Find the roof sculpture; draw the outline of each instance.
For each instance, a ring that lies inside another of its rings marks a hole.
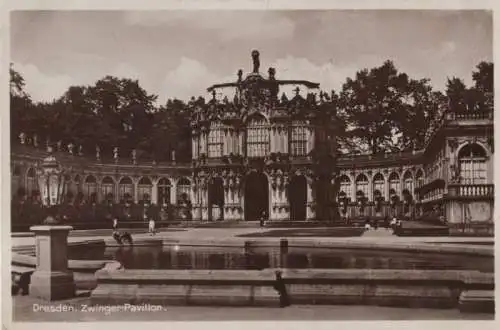
[[[201,99],[191,99],[189,104],[193,109],[192,125],[197,126],[204,122],[209,122],[215,120],[238,120],[243,121],[254,113],[260,113],[269,118],[287,118],[308,114],[326,99],[317,100],[315,93],[307,93],[305,99],[300,93],[302,89],[319,89],[319,84],[305,80],[282,80],[276,79],[276,69],[271,67],[267,71],[267,79],[260,74],[260,52],[254,49],[251,54],[253,70],[245,76],[240,68],[237,72],[237,77],[236,81],[217,84],[211,86],[206,90],[212,94],[211,100],[205,102]],[[290,100],[284,93],[279,97],[280,87],[286,85],[296,85],[294,96]],[[233,87],[235,93],[231,102],[226,96],[221,100],[217,99],[217,91]]]

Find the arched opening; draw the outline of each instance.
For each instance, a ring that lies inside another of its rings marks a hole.
[[[244,212],[246,221],[258,221],[263,214],[267,218],[269,214],[269,191],[268,180],[265,174],[257,172],[252,172],[246,176],[245,181]]]
[[[345,198],[348,200],[352,199],[352,187],[350,178],[346,175],[344,175],[339,179],[340,181],[339,198],[340,200],[341,193],[344,193]]]
[[[224,217],[223,211],[224,201],[224,193],[223,180],[218,177],[212,179],[208,187],[209,214],[209,221],[218,220],[222,220]]]
[[[394,172],[390,174],[389,179],[389,185],[390,195],[397,195],[399,198],[400,194],[400,179],[398,174]]]
[[[403,177],[403,191],[405,190],[412,195],[413,195],[414,191],[414,186],[413,177],[410,171],[406,171]]]
[[[363,197],[364,197],[368,198],[369,194],[368,193],[368,180],[367,176],[363,174],[359,174],[357,178],[356,179],[356,195],[359,196],[361,191]]]
[[[20,167],[16,165],[14,165],[12,169],[11,186],[11,192],[14,193],[18,192],[20,188],[20,182],[21,172]],[[25,189],[23,189],[24,195],[25,193]],[[19,197],[19,193],[15,194]],[[14,198],[15,196],[15,195],[13,196]]]
[[[377,201],[380,197],[384,197],[385,185],[385,180],[382,174],[381,173],[377,173],[373,178],[373,201]],[[375,192],[379,191],[378,192],[378,193]]]
[[[119,196],[120,202],[124,202],[129,201],[130,203],[133,199],[133,184],[132,180],[128,177],[125,177],[120,180],[119,185]]]
[[[93,203],[97,202],[97,182],[96,178],[92,175],[90,175],[86,177],[84,184],[84,190],[83,192],[85,196],[89,202]]]
[[[111,177],[107,176],[103,178],[101,185],[101,192],[104,199],[105,200],[109,202],[113,200],[114,192],[114,185],[115,185],[114,181]]]
[[[183,178],[180,178],[177,184],[177,203],[179,203],[179,201],[185,201],[183,202],[189,201],[191,200],[190,193],[191,188],[191,184],[190,180],[185,177],[181,177]]]
[[[419,188],[424,185],[424,178],[422,169],[419,169],[416,173],[416,188]]]
[[[171,194],[171,181],[166,178],[162,178],[158,181],[157,190],[158,200],[158,204],[165,205],[166,205],[170,204]]]
[[[29,168],[28,172],[27,170],[26,181],[26,190],[29,195],[29,196],[34,197],[38,192],[38,188],[36,182],[36,174],[34,169],[33,168]]]
[[[306,220],[307,211],[307,181],[305,177],[301,175],[299,176],[295,175],[297,176],[293,176],[289,184],[288,191],[288,196],[290,207],[290,220],[295,221],[302,221]]]
[[[466,145],[459,150],[458,156],[460,172],[460,182],[463,184],[486,184],[487,174],[486,176],[487,170],[486,162],[487,160],[487,155],[483,147],[476,143]]]
[[[143,177],[138,183],[138,197],[140,202],[150,201],[151,200],[152,188],[152,184],[151,180],[147,177]]]

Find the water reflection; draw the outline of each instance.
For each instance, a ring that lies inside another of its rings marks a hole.
[[[100,249],[87,248],[84,252],[70,251],[70,259],[114,259],[122,263],[127,269],[246,269],[260,270],[268,268],[292,268],[367,269],[422,269],[477,270],[485,272],[493,272],[493,258],[489,257],[427,253],[367,250],[289,248],[287,252],[283,252],[278,248],[263,248],[247,250],[240,248],[196,247],[183,246],[179,247],[127,247]]]

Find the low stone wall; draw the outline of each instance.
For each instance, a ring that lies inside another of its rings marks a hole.
[[[263,271],[237,271],[185,270],[174,271],[168,270],[104,270],[96,273],[98,284],[97,288],[93,290],[90,298],[92,304],[117,304],[132,303],[137,304],[146,303],[166,305],[196,305],[219,306],[279,306],[279,294],[273,289],[274,279],[274,274],[271,270]]]
[[[394,306],[403,306],[421,308],[458,308],[460,295],[468,290],[487,291],[494,289],[494,279],[493,274],[470,271],[365,270],[361,269],[337,270],[315,269],[285,269],[282,274],[290,304],[343,304]],[[98,285],[91,295],[92,304],[151,303],[169,305],[258,306],[279,306],[279,294],[274,288],[275,281],[274,270],[270,269],[261,271],[191,270],[120,270],[100,271],[96,273]]]

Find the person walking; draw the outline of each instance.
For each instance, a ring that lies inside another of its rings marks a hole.
[[[260,216],[260,227],[264,227],[265,225],[265,211],[262,211],[262,212]]]
[[[149,233],[151,236],[155,235],[156,231],[155,233],[155,222],[153,218],[151,217],[149,220]]]

